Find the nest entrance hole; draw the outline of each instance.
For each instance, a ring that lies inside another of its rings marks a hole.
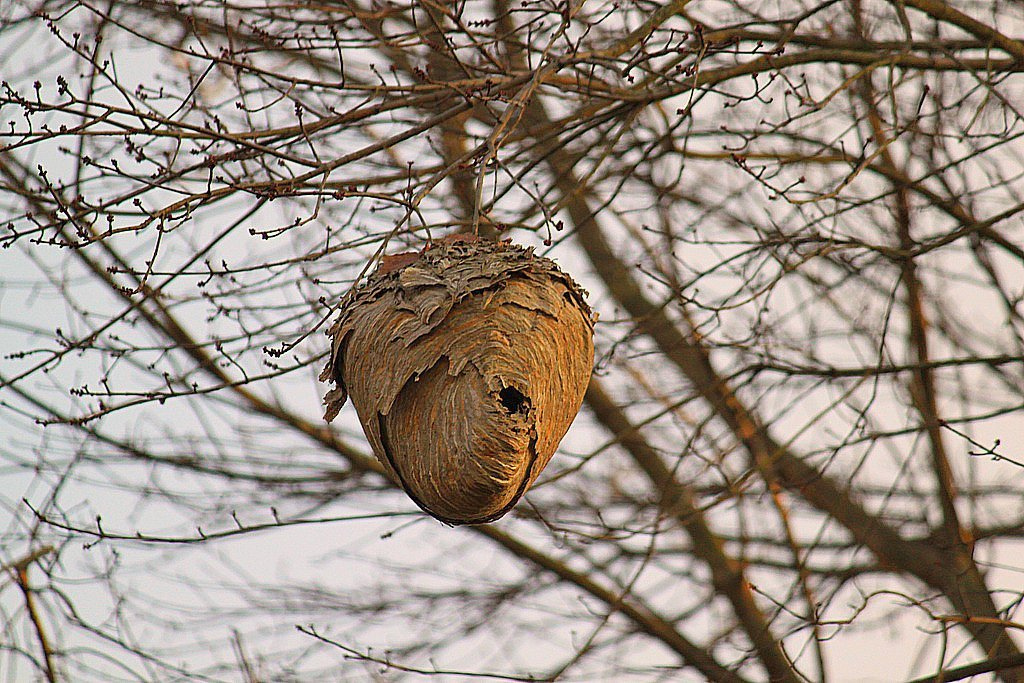
[[[527,414],[530,403],[529,398],[513,387],[504,387],[499,392],[499,398],[502,405],[510,415],[519,414]]]

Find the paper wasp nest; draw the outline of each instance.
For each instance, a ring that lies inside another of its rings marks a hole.
[[[333,340],[330,360],[320,379],[337,385],[325,397],[327,421],[332,420],[350,396],[372,450],[391,476],[424,511],[451,525],[494,521],[509,511],[545,468],[580,407],[593,365],[593,317],[582,289],[551,261],[515,244],[472,238],[451,238],[435,243],[423,252],[390,256],[347,301],[328,333]]]

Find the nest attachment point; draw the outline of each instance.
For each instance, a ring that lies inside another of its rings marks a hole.
[[[423,510],[450,525],[496,521],[513,507],[546,466],[579,409],[592,370],[594,317],[585,300],[585,292],[551,261],[512,243],[460,237],[437,241],[422,252],[386,256],[378,270],[344,302],[339,317],[327,332],[333,340],[330,359],[320,379],[336,383],[325,399],[327,421],[332,420],[350,396],[372,450],[390,475]]]

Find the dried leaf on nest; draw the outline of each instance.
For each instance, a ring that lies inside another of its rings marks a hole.
[[[332,420],[350,395],[371,448],[391,476],[423,510],[450,524],[482,523],[500,518],[519,500],[549,461],[581,405],[593,364],[593,317],[581,288],[552,262],[512,243],[460,238],[438,242],[423,252],[388,257],[343,306],[339,318],[328,331],[333,340],[330,360],[320,379],[337,385],[325,397],[327,421]]]

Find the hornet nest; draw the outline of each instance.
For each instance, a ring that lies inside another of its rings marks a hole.
[[[339,317],[327,332],[333,338],[330,359],[320,379],[337,385],[325,396],[326,420],[332,420],[350,396],[371,448],[386,470],[420,508],[449,525],[483,523],[499,519],[513,507],[545,468],[580,407],[592,369],[594,316],[585,300],[585,292],[551,261],[513,243],[459,236],[435,242],[423,251],[385,257],[380,267],[343,303]]]

